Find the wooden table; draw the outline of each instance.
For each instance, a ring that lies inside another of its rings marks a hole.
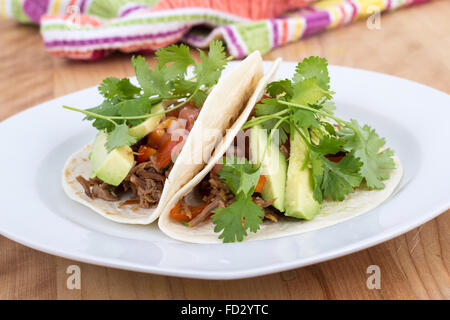
[[[123,271],[80,263],[45,254],[0,237],[0,299],[89,299],[102,298],[149,299],[241,299],[245,298],[266,299],[450,299],[450,210],[435,219],[416,229],[385,243],[345,257],[295,270],[251,279],[231,281],[209,281],[185,279]],[[333,64],[362,68],[390,74],[413,80],[450,93],[450,34],[450,1],[437,1],[385,15],[381,18],[381,30],[369,30],[364,21],[310,38],[299,43],[288,45],[267,54],[264,58],[270,60],[280,56],[287,60],[299,60],[310,55],[324,56]],[[44,51],[37,28],[2,20],[0,26],[0,121],[37,103],[84,88],[95,85],[108,76],[125,77],[133,74],[129,55],[117,54],[97,62],[86,63],[62,60],[51,57]],[[66,267],[74,263],[81,267],[81,290],[67,290],[66,285]],[[367,275],[366,270],[369,265],[378,265],[381,269],[381,290],[369,290],[366,286]]]

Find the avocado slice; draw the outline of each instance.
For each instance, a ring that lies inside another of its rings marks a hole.
[[[154,116],[147,119],[145,121],[134,127],[130,128],[129,133],[131,135],[135,137],[139,140],[146,136],[148,134],[155,129],[160,122],[164,117],[164,114],[159,114],[161,115]],[[152,107],[151,112],[151,113],[155,113],[162,112],[164,109],[163,103],[161,102]]]
[[[290,146],[290,155],[288,168],[287,172],[286,191],[285,201],[286,211],[285,215],[301,219],[311,220],[313,218],[320,212],[320,204],[313,198],[313,180],[311,170],[308,166],[303,167],[308,151],[307,146],[298,132],[294,131],[291,135]]]
[[[123,146],[115,149],[110,152],[104,147],[107,140],[108,133],[104,131],[99,131],[93,144],[89,157],[91,165],[91,178],[96,177],[109,184],[117,187],[126,177],[134,164],[134,158],[132,150],[129,146]],[[164,113],[147,119],[137,126],[130,128],[129,134],[135,137],[139,140],[155,129],[164,117]],[[152,113],[160,112],[164,110],[164,104],[160,103],[151,108]]]
[[[279,150],[278,146],[272,143],[269,144],[265,155],[264,154],[268,139],[267,131],[256,125],[250,129],[250,149],[252,157],[252,161],[257,165],[261,164],[261,172],[266,178],[266,182],[262,194],[262,198],[267,201],[267,200],[276,199],[272,205],[281,212],[285,212],[285,189],[286,185],[287,163],[286,159],[282,153]]]
[[[115,149],[108,153],[105,145],[108,135],[106,131],[99,131],[93,144],[91,153],[90,153],[89,157],[91,165],[91,178],[97,177],[110,185],[117,186],[125,179],[134,164],[134,156],[132,150],[129,146],[123,146]]]

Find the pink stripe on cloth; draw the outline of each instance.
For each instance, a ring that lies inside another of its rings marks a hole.
[[[80,4],[80,11],[82,14],[85,10],[85,8],[86,2],[88,0],[82,0]]]
[[[189,29],[188,25],[183,27],[175,30],[153,34],[148,34],[128,36],[117,36],[113,37],[99,38],[79,40],[59,40],[44,42],[44,45],[49,48],[60,46],[65,46],[74,47],[95,45],[102,44],[109,44],[117,42],[123,43],[140,40],[158,39],[171,36],[178,34],[182,34]]]
[[[49,2],[49,0],[25,0],[23,4],[23,10],[34,23],[39,24],[41,16],[45,15],[47,13]]]
[[[276,19],[269,19],[270,22],[272,26],[273,42],[272,47],[273,45],[273,49],[274,48],[278,47],[279,43],[279,33],[277,21]]]
[[[120,17],[122,17],[126,16],[131,13],[138,10],[145,8],[149,8],[148,7],[147,5],[137,5],[132,7],[131,7],[123,11],[120,15]]]
[[[315,11],[305,15],[306,25],[306,30],[303,35],[302,37],[307,37],[311,35],[319,32],[325,29],[330,23],[330,16],[328,12],[326,11]]]
[[[245,56],[244,50],[242,48],[238,42],[232,29],[228,26],[223,26],[223,27],[227,34],[232,44],[233,45],[235,46],[239,57]]]

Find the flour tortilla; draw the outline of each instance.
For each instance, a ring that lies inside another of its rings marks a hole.
[[[130,194],[125,195],[118,201],[111,202],[100,199],[92,199],[86,196],[82,187],[75,179],[78,176],[89,177],[91,169],[88,157],[91,150],[91,143],[71,156],[66,163],[63,170],[62,183],[65,192],[72,199],[90,208],[104,217],[115,222],[131,224],[149,224],[158,218],[170,198],[202,169],[211,157],[213,151],[224,135],[228,135],[227,130],[240,115],[264,74],[260,52],[255,51],[222,77],[209,94],[180,154],[176,160],[169,176],[166,180],[158,207],[153,209],[146,209],[140,208],[136,205],[128,205],[119,207],[120,203],[130,198]],[[195,157],[195,162],[191,161],[193,155],[202,154],[201,158]],[[208,135],[212,130],[216,135]]]
[[[390,172],[390,178],[384,181],[386,187],[381,190],[368,190],[360,189],[350,194],[343,202],[333,201],[324,201],[319,215],[309,221],[287,217],[283,217],[279,222],[264,221],[260,229],[255,233],[249,232],[244,241],[262,240],[298,234],[327,227],[357,216],[369,211],[380,205],[393,194],[401,179],[403,172],[400,160],[394,156],[395,169]],[[227,136],[206,167],[174,196],[163,211],[158,221],[159,227],[166,235],[177,240],[194,243],[223,243],[219,237],[220,233],[214,233],[214,226],[210,219],[194,227],[189,228],[170,217],[170,211],[181,199],[192,191],[212,169],[214,165],[220,161],[240,129],[246,121],[254,106],[264,94],[267,83],[271,81],[278,67],[276,62],[271,71],[260,82],[254,94],[249,100],[245,110],[230,130],[233,134]]]

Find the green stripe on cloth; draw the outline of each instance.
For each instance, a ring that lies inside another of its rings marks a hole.
[[[22,3],[24,1],[18,0],[13,0],[11,4],[12,13],[15,19],[16,19],[20,22],[25,23],[30,23],[32,22],[30,18],[28,16],[23,10]]]
[[[109,18],[114,18],[119,15],[119,11],[124,5],[132,3],[136,5],[143,4],[150,6],[154,6],[158,1],[158,0],[110,0],[107,1],[103,0],[93,0],[89,7],[87,13],[93,15],[106,19]]]
[[[97,27],[87,26],[76,26],[65,23],[59,23],[48,25],[44,25],[40,28],[42,32],[53,30],[77,30],[107,29],[113,27],[118,27],[143,24],[142,25],[155,23],[174,22],[186,22],[197,21],[208,22],[212,23],[216,25],[221,25],[232,24],[236,22],[236,20],[233,20],[205,13],[206,14],[180,15],[171,15],[160,17],[144,18],[130,19],[132,20],[114,22],[103,25]]]
[[[265,20],[257,21],[258,22],[237,24],[236,23],[235,27],[239,34],[242,40],[247,46],[249,52],[252,52],[258,50],[263,54],[271,50],[271,46],[269,36],[269,32],[267,28],[267,24]]]

